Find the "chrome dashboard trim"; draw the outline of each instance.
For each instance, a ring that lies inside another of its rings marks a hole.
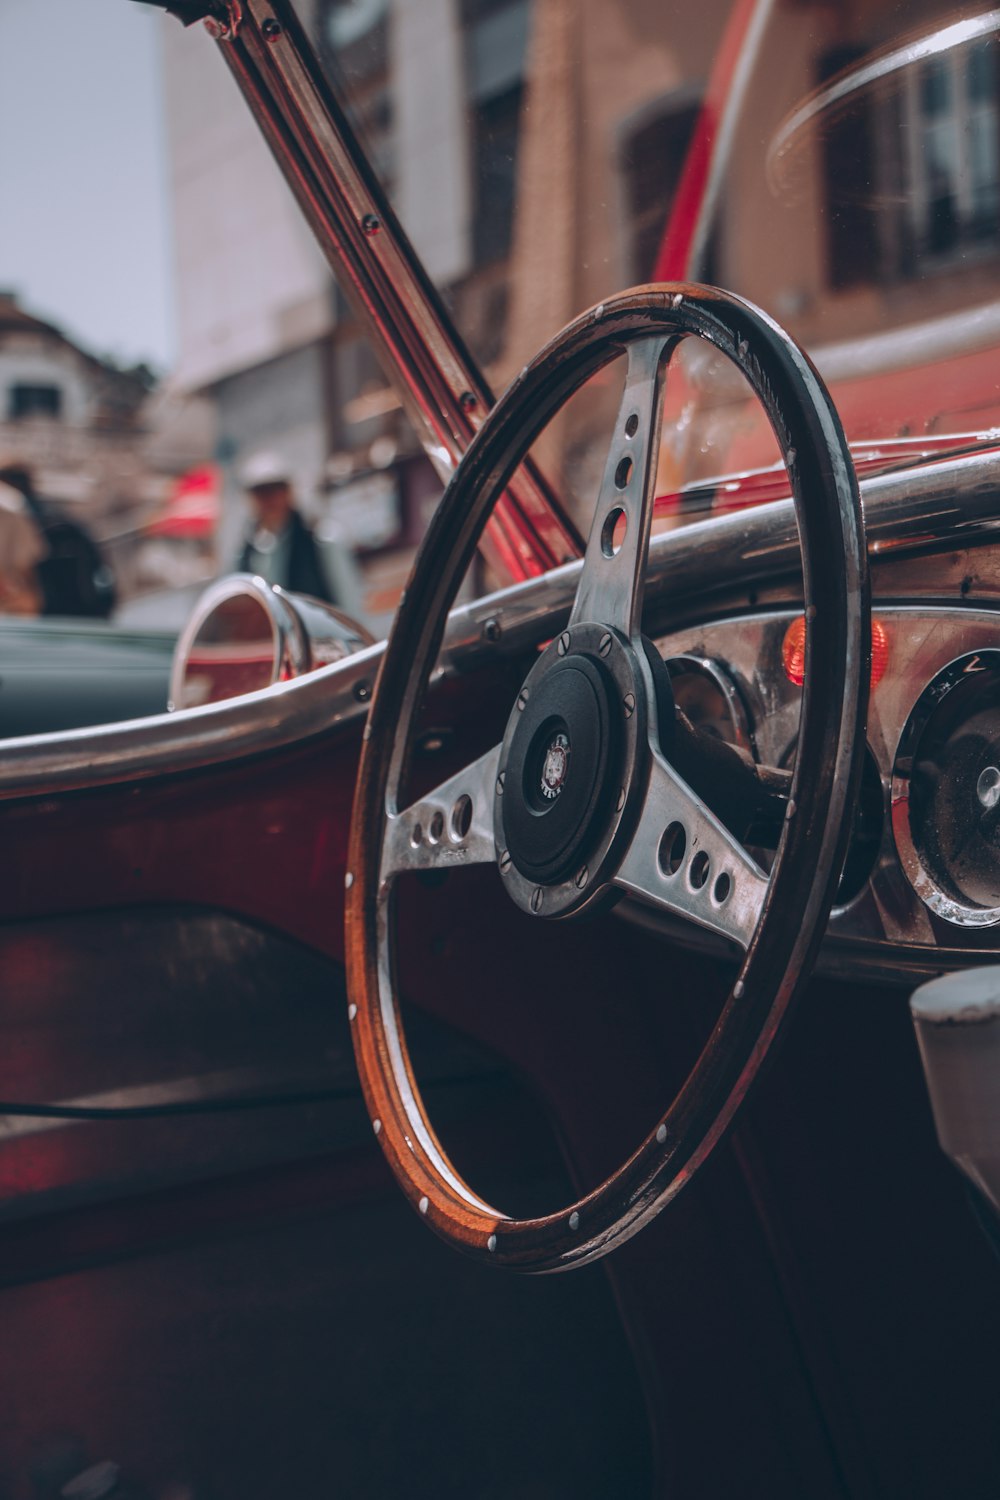
[[[831,912],[819,971],[858,978],[876,974],[895,983],[1000,956],[1000,930],[981,921],[958,925],[908,867],[900,845],[900,830],[909,810],[893,777],[907,752],[908,734],[915,708],[950,669],[974,656],[1000,658],[1000,600],[990,608],[954,600],[946,604],[876,603],[873,615],[883,626],[889,668],[873,684],[867,729],[868,750],[880,787],[882,816],[854,894]],[[725,670],[747,708],[760,761],[786,766],[798,734],[800,689],[786,677],[781,650],[788,624],[800,615],[800,606],[736,614],[657,637],[657,647],[667,659],[685,653],[713,658]],[[690,930],[660,923],[664,934],[689,947],[694,942]],[[617,910],[628,919],[655,926],[650,916],[622,903]]]
[[[363,716],[384,647],[380,643],[313,673],[225,703],[109,725],[0,741],[0,799],[34,797],[191,771],[270,751],[356,723]],[[646,596],[647,623],[655,618],[658,634],[670,630],[675,616],[718,608],[727,595],[778,580],[796,579],[800,555],[791,500],[776,502],[700,522],[652,538]],[[937,549],[978,545],[1000,538],[1000,452],[991,450],[861,482],[871,557],[897,560]],[[573,600],[580,561],[455,609],[449,619],[440,671],[449,676],[531,649],[562,626]]]

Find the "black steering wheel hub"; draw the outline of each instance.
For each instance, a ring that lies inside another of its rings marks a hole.
[[[496,840],[509,891],[518,904],[537,915],[562,916],[591,902],[612,850],[619,850],[630,827],[630,790],[637,783],[636,767],[644,755],[647,689],[636,652],[617,632],[584,623],[563,634],[546,649],[527,678],[510,718],[502,749],[495,807]]]
[[[507,846],[516,868],[527,878],[548,885],[565,880],[577,866],[585,848],[593,842],[593,830],[606,820],[609,782],[619,771],[621,737],[618,713],[613,712],[614,680],[598,661],[587,655],[575,653],[557,658],[515,714],[506,772],[502,814]]]

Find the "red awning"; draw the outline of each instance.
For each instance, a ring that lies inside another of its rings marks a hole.
[[[206,465],[188,471],[176,481],[172,495],[163,508],[146,529],[148,535],[198,539],[211,537],[216,530],[220,509],[219,473],[215,466]]]

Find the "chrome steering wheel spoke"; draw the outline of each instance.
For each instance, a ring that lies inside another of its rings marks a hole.
[[[647,790],[637,829],[613,882],[631,895],[734,941],[745,951],[758,924],[769,882],[768,877],[731,833],[660,755],[654,750]]]
[[[665,363],[677,340],[659,334],[628,345],[625,385],[584,557],[582,570],[569,625],[593,620],[616,628],[629,639],[639,632],[659,450]]]
[[[381,881],[408,871],[442,869],[494,862],[495,856],[493,825],[493,805],[501,746],[496,746],[402,810],[387,816],[381,856]]]

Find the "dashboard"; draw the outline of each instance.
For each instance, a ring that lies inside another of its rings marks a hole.
[[[838,974],[887,973],[887,948],[902,983],[912,984],[913,975],[1000,956],[1000,609],[902,604],[874,608],[872,684],[860,805],[850,854],[828,930],[821,967]],[[786,768],[794,765],[802,682],[804,625],[800,609],[777,609],[731,617],[658,637],[656,643],[671,672],[676,700],[696,728],[748,750],[759,763]],[[693,929],[678,930],[671,935],[690,942]]]

